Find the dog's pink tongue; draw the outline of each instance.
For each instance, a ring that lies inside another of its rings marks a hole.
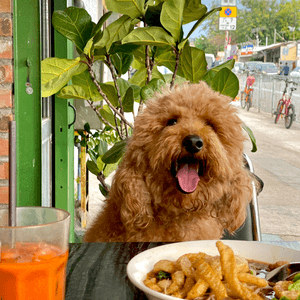
[[[190,164],[184,164],[179,170],[176,176],[178,179],[179,184],[182,190],[188,193],[194,192],[200,179],[198,175],[197,170],[188,165]]]

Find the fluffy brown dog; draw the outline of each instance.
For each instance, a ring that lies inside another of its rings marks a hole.
[[[172,91],[166,91],[148,102],[145,111],[135,119],[134,133],[128,144],[124,158],[116,172],[110,192],[103,209],[85,235],[84,242],[180,241],[221,238],[225,229],[232,233],[242,225],[246,216],[246,206],[251,199],[252,191],[251,177],[243,166],[242,158],[244,137],[240,119],[236,114],[236,110],[230,103],[231,99],[212,90],[202,81],[200,84],[184,85]]]

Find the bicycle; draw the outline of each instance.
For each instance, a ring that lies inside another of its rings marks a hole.
[[[247,105],[247,110],[248,112],[251,106],[252,106],[253,92],[253,85],[255,82],[255,77],[249,75],[249,72],[246,81],[246,83],[244,91],[241,92],[241,107],[244,109]]]
[[[296,116],[295,111],[295,107],[293,103],[292,105],[291,99],[293,91],[297,90],[298,89],[294,87],[290,87],[290,94],[287,93],[289,84],[298,85],[297,83],[286,78],[287,79],[278,79],[280,80],[284,80],[285,82],[285,86],[282,97],[279,101],[275,113],[274,111],[275,119],[275,123],[276,125],[280,117],[284,117],[285,119],[285,126],[288,130],[291,127],[294,120]]]

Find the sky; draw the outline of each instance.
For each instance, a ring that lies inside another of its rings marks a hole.
[[[184,35],[186,36],[196,22],[192,22],[183,26]],[[190,37],[190,38],[194,38],[198,37],[202,34],[204,34],[205,33],[201,31],[201,26],[199,26],[193,33]],[[202,4],[204,4],[208,9],[209,10],[211,2],[213,2],[210,0],[202,0],[201,3]]]
[[[205,31],[202,31],[201,28],[202,26],[200,25],[192,34],[190,37],[190,38],[194,38],[198,37],[202,35],[206,35]],[[196,22],[192,22],[183,26],[184,34],[184,36],[187,36],[188,33]],[[208,11],[211,9],[211,4],[212,0],[202,0],[201,3],[202,4],[203,4],[207,7]],[[241,6],[240,4],[237,4],[237,7],[238,9],[242,7]],[[221,3],[221,2],[222,1],[218,2]],[[217,11],[216,15],[218,13]]]

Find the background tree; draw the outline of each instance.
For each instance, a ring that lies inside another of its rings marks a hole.
[[[195,39],[195,47],[196,47],[202,50],[206,53],[210,53],[216,55],[218,51],[223,51],[224,45],[224,38],[223,34],[220,34],[215,36],[212,38],[207,38],[206,36],[202,35],[198,38]]]
[[[284,36],[286,40],[299,40],[300,38],[300,0],[296,0],[288,1],[285,0],[280,2],[278,13],[277,11],[276,18],[277,22],[280,27],[282,32],[284,32]],[[293,27],[295,31],[291,31],[289,27]]]
[[[260,45],[266,45],[267,38],[268,36],[268,44],[272,44],[274,41],[275,30],[287,40],[300,39],[300,0],[282,0],[279,2],[276,0],[263,0],[259,1],[255,0],[240,0],[236,2],[238,7],[237,16],[237,29],[234,31],[230,31],[231,40],[231,44],[243,43],[252,40],[255,45],[256,37],[256,32],[253,31],[257,29],[258,36],[260,41]],[[201,25],[200,29],[203,35],[198,38],[206,37],[206,39],[196,43],[203,49],[203,47],[208,48],[208,42],[217,45],[219,39],[224,45],[225,32],[218,29],[219,25],[219,14],[213,15]],[[210,5],[210,8],[218,7],[219,1],[213,0]],[[295,27],[295,31],[291,32],[289,27]],[[277,42],[282,40],[277,36],[276,38]],[[219,51],[223,50],[221,45],[219,45]]]

